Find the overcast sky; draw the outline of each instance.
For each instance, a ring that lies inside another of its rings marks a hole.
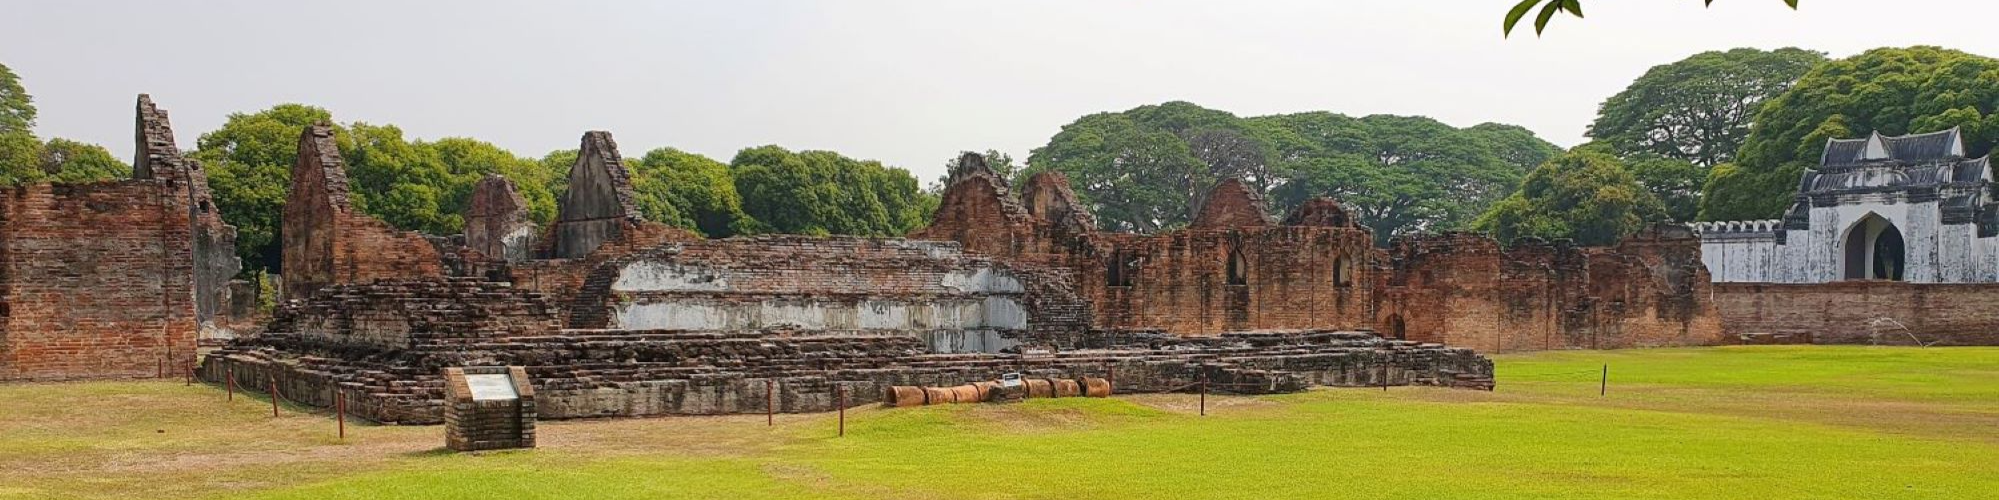
[[[1558,18],[1546,37],[1501,38],[1498,25],[1511,0],[1342,1],[1152,0],[576,2],[5,1],[0,60],[21,75],[40,108],[39,135],[99,142],[130,158],[133,96],[144,91],[171,112],[183,149],[234,113],[295,101],[329,108],[338,120],[398,124],[413,138],[474,136],[531,157],[574,146],[585,129],[611,130],[628,157],[669,145],[726,161],[740,148],[766,144],[835,151],[911,169],[928,182],[958,150],[1000,149],[1021,158],[1079,115],[1181,99],[1247,116],[1314,110],[1351,114],[1427,115],[1460,127],[1493,121],[1523,125],[1561,146],[1578,144],[1598,104],[1650,67],[1714,48],[1800,46],[1844,57],[1872,47],[1930,44],[1999,56],[1999,38],[1983,27],[1999,16],[1999,2],[1928,0],[1805,0],[1795,13],[1778,0],[1721,0],[1707,10],[1696,0],[1584,0],[1589,19]]]

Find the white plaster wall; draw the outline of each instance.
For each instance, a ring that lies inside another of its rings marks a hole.
[[[791,299],[770,299],[758,301],[714,300],[691,298],[626,303],[616,306],[614,319],[617,329],[739,330],[786,326],[812,330],[919,330],[942,329],[1027,329],[1027,315],[1023,306],[1013,297],[943,299],[925,302],[870,300],[856,304],[833,301],[807,302]]]
[[[1907,247],[1905,280],[1921,283],[1999,282],[1999,238],[1978,238],[1974,224],[1942,224],[1940,203],[1934,202],[1919,203],[1870,203],[1811,208],[1809,229],[1786,231],[1786,243],[1779,245],[1772,239],[1753,238],[1721,239],[1703,242],[1703,260],[1716,282],[1822,283],[1843,280],[1845,239],[1853,223],[1872,213],[1888,220],[1901,232]]]
[[[704,266],[679,263],[642,260],[627,265],[622,269],[618,278],[612,285],[613,292],[673,291],[726,291],[729,283],[721,271]]]
[[[1024,288],[1020,282],[1011,276],[997,272],[990,268],[982,267],[970,273],[956,271],[943,274],[940,284],[945,288],[964,293],[1024,293]]]

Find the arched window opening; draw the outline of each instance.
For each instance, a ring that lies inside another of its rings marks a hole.
[[[1353,270],[1351,262],[1343,255],[1335,258],[1333,262],[1333,283],[1338,287],[1350,287],[1353,283]]]
[[[1125,250],[1115,250],[1107,261],[1106,280],[1109,286],[1124,287],[1132,286],[1134,278],[1137,273],[1139,261],[1136,252]]]
[[[1843,247],[1844,251],[1844,280],[1903,280],[1906,269],[1906,244],[1898,228],[1891,222],[1876,214],[1868,214],[1848,229]]]
[[[1401,315],[1397,314],[1393,314],[1388,318],[1389,337],[1398,340],[1407,340],[1406,325]]]
[[[1232,247],[1227,260],[1226,273],[1227,284],[1233,286],[1240,286],[1247,285],[1247,262],[1240,250]]]

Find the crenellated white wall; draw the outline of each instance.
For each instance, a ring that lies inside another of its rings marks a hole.
[[[1703,236],[1703,260],[1715,282],[1821,283],[1843,280],[1845,239],[1856,223],[1872,213],[1888,221],[1901,232],[1906,246],[1904,280],[1917,283],[1966,283],[1999,281],[1999,238],[1978,238],[1975,224],[1942,224],[1942,209],[1937,201],[1918,203],[1865,203],[1811,208],[1808,230],[1784,230],[1774,221],[1720,222],[1695,224],[1695,230]],[[1785,238],[1781,245],[1776,238],[1780,232]]]

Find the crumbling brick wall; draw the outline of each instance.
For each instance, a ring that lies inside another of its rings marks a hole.
[[[1388,272],[1378,278],[1377,324],[1381,330],[1413,339],[1499,352],[1557,349],[1714,345],[1724,342],[1719,320],[1708,296],[1707,272],[1698,260],[1698,240],[1679,226],[1658,226],[1637,234],[1615,247],[1578,247],[1527,240],[1508,248],[1486,236],[1462,233],[1396,239],[1386,254]]]
[[[0,354],[0,380],[43,380],[155,376],[167,364],[178,374],[193,358],[197,328],[194,305],[192,242],[183,205],[170,196],[164,180],[152,179],[65,185],[35,184],[9,188],[0,204],[0,282],[0,313],[5,313],[4,354]]]
[[[957,172],[946,190],[932,226],[912,234],[912,238],[954,240],[965,244],[967,250],[996,256],[1002,260],[1055,266],[1067,271],[1076,288],[1071,292],[1088,302],[1093,328],[1120,330],[1155,330],[1187,335],[1206,335],[1250,329],[1354,329],[1374,326],[1368,281],[1371,232],[1355,223],[1336,202],[1325,200],[1306,204],[1280,224],[1273,224],[1255,194],[1239,182],[1226,182],[1213,189],[1190,227],[1153,236],[1098,232],[1091,217],[1058,173],[1042,173],[1030,179],[1022,200],[1012,200],[1003,180],[982,167]]]
[[[1931,284],[1885,281],[1846,281],[1814,284],[1714,283],[1715,304],[1728,334],[1753,342],[1759,337],[1774,336],[1791,343],[1892,345],[1912,345],[1918,342],[1933,345],[1999,345],[1999,295],[1999,284]]]
[[[1716,344],[1722,341],[1696,239],[1682,228],[1653,228],[1610,248],[1579,248],[1561,244],[1529,243],[1506,249],[1484,235],[1452,234],[1401,239],[1388,251],[1372,247],[1372,233],[1335,200],[1311,200],[1273,224],[1256,192],[1239,181],[1224,181],[1207,194],[1189,227],[1152,235],[1097,232],[1061,177],[1047,173],[1031,179],[1021,200],[1010,200],[1005,182],[982,167],[954,172],[933,224],[911,237],[961,241],[969,250],[1012,262],[1031,262],[1068,270],[1077,294],[1090,305],[1092,327],[1112,331],[1155,331],[1194,336],[1253,329],[1372,329],[1387,337],[1447,343],[1494,351]]]
[[[78,184],[29,184],[8,189],[0,198],[0,380],[47,380],[132,377],[180,373],[193,361],[198,333],[202,328],[226,328],[231,322],[224,307],[231,301],[228,281],[241,265],[234,255],[235,229],[220,221],[199,164],[180,156],[165,112],[156,108],[148,95],[138,96],[134,179]]]
[[[282,227],[284,295],[287,299],[304,298],[326,285],[419,277],[442,277],[446,275],[442,255],[432,243],[418,233],[398,230],[385,222],[362,213],[352,207],[344,162],[336,146],[332,127],[322,124],[308,127],[301,135],[296,163],[292,171],[292,183],[284,209]]]

